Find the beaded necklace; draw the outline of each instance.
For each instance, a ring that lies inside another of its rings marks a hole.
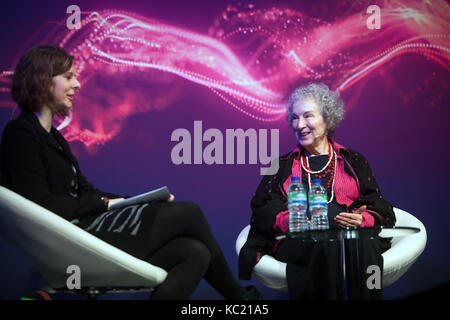
[[[321,179],[325,177],[330,173],[331,177],[328,182],[325,188],[327,190],[331,188],[331,195],[330,199],[327,203],[331,203],[334,197],[334,185],[336,173],[335,169],[337,164],[337,156],[336,152],[329,142],[328,155],[328,161],[322,169],[315,171],[313,171],[310,169],[308,157],[303,157],[302,153],[300,160],[302,168],[307,172],[309,188],[310,191],[312,187],[311,184],[311,174],[318,176],[316,177]],[[334,157],[334,162],[332,161]]]

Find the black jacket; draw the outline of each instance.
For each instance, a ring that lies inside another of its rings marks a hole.
[[[239,255],[239,279],[250,280],[252,271],[259,258],[266,254],[273,254],[274,247],[276,243],[274,226],[277,214],[282,211],[287,210],[287,202],[286,193],[283,187],[284,181],[291,175],[294,158],[299,156],[299,152],[289,152],[279,158],[279,171],[274,175],[268,175],[264,176],[255,193],[251,201],[252,214],[250,224],[250,229],[247,241],[242,248]],[[375,225],[393,226],[396,220],[392,205],[382,197],[382,196],[367,160],[359,153],[355,151],[346,149],[341,149],[340,155],[344,158],[344,170],[356,179],[355,172],[360,183],[359,187],[360,198],[353,202],[348,208],[348,213],[361,206],[366,204],[368,210],[373,210],[381,215],[382,219],[374,215]],[[390,247],[390,240],[381,239],[382,252]]]
[[[43,128],[33,112],[23,111],[18,118],[9,122],[3,132],[0,149],[0,162],[1,184],[7,188],[23,196],[70,221],[71,220],[104,212],[108,209],[101,197],[116,198],[121,196],[100,191],[94,188],[81,173],[78,163],[71,151],[67,142],[61,134],[52,126],[50,134]]]

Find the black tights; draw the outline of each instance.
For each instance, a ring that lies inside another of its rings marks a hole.
[[[151,231],[149,253],[145,260],[168,271],[168,275],[165,281],[156,288],[151,295],[151,299],[187,299],[195,289],[202,277],[214,288],[227,299],[240,299],[246,290],[237,282],[228,266],[224,256],[212,233],[211,229],[201,210],[196,204],[188,202],[161,203]]]

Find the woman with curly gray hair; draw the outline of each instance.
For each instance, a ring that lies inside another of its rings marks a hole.
[[[281,261],[287,262],[286,277],[291,299],[340,299],[345,297],[341,272],[336,271],[342,269],[342,259],[339,244],[330,242],[306,243],[292,238],[279,241],[275,240],[275,235],[289,231],[289,212],[287,206],[287,189],[291,183],[291,177],[298,177],[307,191],[311,190],[311,181],[318,179],[327,192],[329,224],[331,228],[354,227],[393,226],[395,222],[393,206],[383,198],[367,160],[358,152],[346,148],[330,138],[344,117],[344,104],[337,92],[332,91],[324,84],[311,84],[297,89],[290,95],[287,111],[287,120],[297,139],[298,145],[290,152],[280,157],[278,172],[271,176],[265,176],[258,187],[251,201],[252,212],[251,227],[247,241],[241,250],[239,258],[241,279],[249,279],[253,268],[263,255],[268,254]],[[390,248],[390,242],[377,239],[373,241],[359,241],[359,256],[361,275],[367,277],[365,271],[369,265],[378,265],[382,271],[383,263],[381,253]],[[360,287],[360,298],[369,299],[381,298],[381,289],[370,290]],[[365,284],[367,279],[360,278],[360,283]]]
[[[294,120],[298,119],[298,115],[294,113],[299,107],[298,102],[301,100],[310,102],[309,104],[312,108],[317,107],[317,110],[321,115],[326,126],[326,136],[329,137],[335,130],[343,119],[345,114],[343,101],[340,98],[339,93],[331,91],[325,84],[316,84],[312,83],[306,87],[301,87],[295,90],[290,96],[288,104],[288,113],[287,118],[289,125],[292,126]],[[295,110],[294,112],[294,106],[296,106]],[[300,141],[299,137],[296,138]]]

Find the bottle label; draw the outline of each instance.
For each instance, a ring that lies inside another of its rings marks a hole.
[[[305,193],[299,192],[295,193],[293,193],[292,192],[291,197],[296,199],[299,198],[306,198],[306,197]]]
[[[327,203],[327,197],[324,195],[314,195],[316,196],[311,196],[310,201],[312,203]]]
[[[290,198],[291,202],[301,202],[306,201],[306,194],[301,192],[296,192],[298,193],[291,193]]]

